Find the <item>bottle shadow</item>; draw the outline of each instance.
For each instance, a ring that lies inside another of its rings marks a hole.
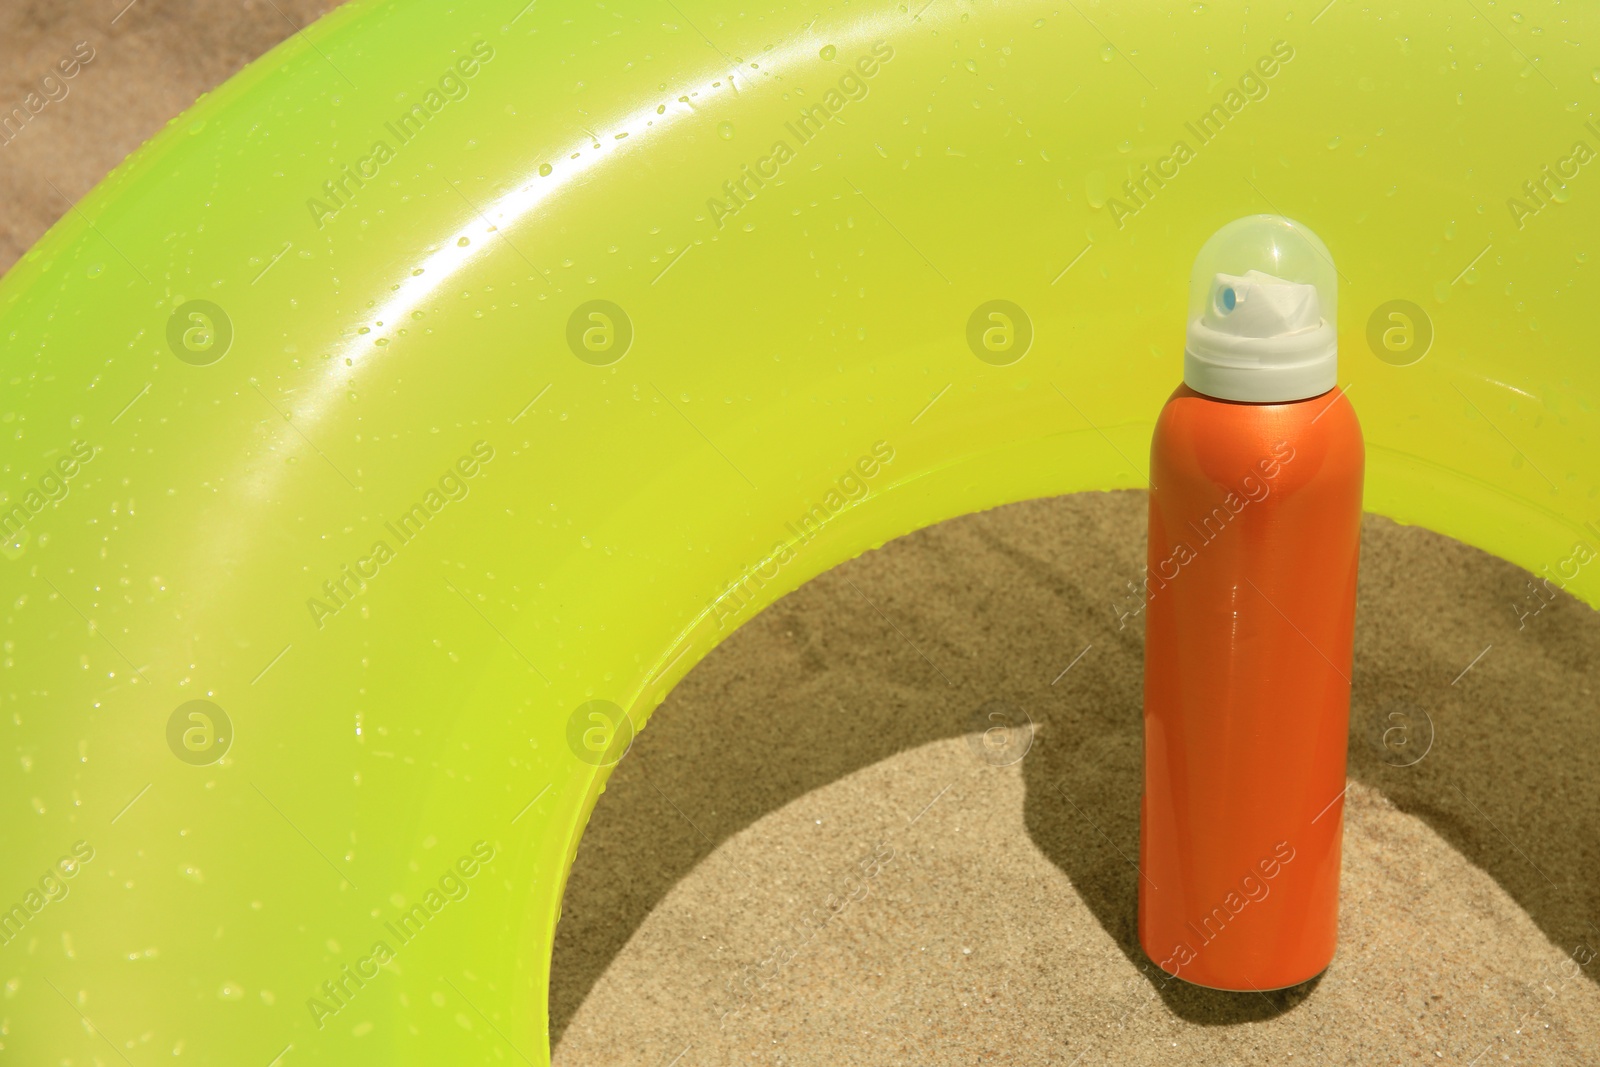
[[[1145,495],[1117,491],[1027,502],[964,517],[912,534],[817,577],[749,622],[680,682],[616,770],[583,838],[568,883],[554,947],[550,999],[552,1044],[655,905],[712,850],[756,820],[815,789],[906,750],[980,729],[977,710],[998,699],[1027,710],[1037,737],[1023,763],[1025,829],[1042,853],[1064,873],[1108,934],[1171,1013],[1194,1023],[1224,1026],[1267,1019],[1292,1010],[1314,992],[1320,978],[1284,990],[1231,994],[1170,979],[1142,953],[1136,931],[1138,819],[1142,772],[1142,620],[1125,586],[1143,573]],[[1527,571],[1438,535],[1368,515],[1364,523],[1349,757],[1349,776],[1380,790],[1498,881],[1554,944],[1571,953],[1600,942],[1600,883],[1584,875],[1600,861],[1600,783],[1587,766],[1599,747],[1600,615],[1562,592],[1529,590]]]
[[[1137,898],[1143,873],[1139,869],[1139,819],[1142,782],[1141,630],[1136,641],[1120,640],[1100,661],[1073,679],[1065,703],[1042,730],[1041,742],[1022,763],[1025,782],[1024,821],[1029,835],[1045,857],[1070,877],[1071,885],[1121,951],[1173,1015],[1202,1025],[1231,1025],[1274,1018],[1301,1003],[1320,981],[1320,976],[1290,988],[1270,991],[1236,992],[1205,988],[1172,977],[1151,961],[1138,941]],[[1101,712],[1091,724],[1083,710],[1092,707]]]

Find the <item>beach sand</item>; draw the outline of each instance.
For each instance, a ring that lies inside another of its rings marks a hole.
[[[319,0],[29,0],[5,0],[0,5],[0,115],[8,115],[34,92],[45,102],[14,138],[0,131],[0,271],[4,272],[57,220],[127,156],[194,101],[295,31],[337,5]],[[58,63],[75,55],[92,55],[51,99],[40,90],[43,77],[60,73]]]
[[[558,1064],[689,1064],[1600,1063],[1600,929],[1597,682],[1600,616],[1566,596],[1518,624],[1528,573],[1444,536],[1366,517],[1355,659],[1339,954],[1322,978],[1285,992],[1229,994],[1166,981],[1139,950],[1135,930],[1141,743],[1142,616],[1120,629],[1114,602],[1143,565],[1145,494],[1121,491],[1023,503],[951,521],[888,544],[806,584],[740,629],[681,682],[616,769],[579,850],[556,943],[552,998]],[[996,699],[1023,708],[1035,725],[1031,748],[1010,767],[983,761],[972,743],[976,711]]]

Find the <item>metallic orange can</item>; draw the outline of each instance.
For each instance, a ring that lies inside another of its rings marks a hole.
[[[1144,679],[1145,774],[1141,813],[1139,935],[1144,951],[1166,972],[1204,987],[1248,991],[1294,986],[1323,972],[1335,952],[1364,457],[1359,420],[1344,393],[1332,384],[1332,297],[1311,291],[1330,284],[1296,241],[1322,243],[1290,220],[1258,217],[1246,221],[1258,231],[1268,218],[1280,253],[1265,270],[1228,269],[1203,251],[1196,271],[1207,275],[1202,307],[1192,316],[1184,382],[1163,407],[1152,442]],[[1209,315],[1217,329],[1195,340]],[[1228,319],[1248,308],[1243,324]],[[1259,263],[1259,248],[1242,258]]]

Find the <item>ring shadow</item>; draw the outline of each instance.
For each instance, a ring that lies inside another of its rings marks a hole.
[[[553,950],[550,1005],[552,1048],[596,982],[660,900],[713,850],[748,825],[806,793],[909,749],[979,729],[975,711],[996,698],[1022,706],[1035,722],[1035,741],[1023,763],[1025,828],[1038,849],[1065,874],[1102,926],[1175,1015],[1197,1024],[1227,1026],[1275,1017],[1306,1000],[1321,978],[1265,994],[1216,991],[1169,979],[1142,953],[1136,931],[1138,818],[1142,771],[1141,680],[1143,629],[1126,584],[1142,575],[1146,497],[1140,490],[1021,502],[920,530],[823,574],[769,607],[711,653],[675,689],[614,772],[584,836],[568,881]],[[1369,515],[1363,523],[1348,775],[1381,791],[1494,878],[1553,942],[1568,951],[1600,940],[1600,883],[1583,877],[1600,859],[1600,782],[1587,767],[1600,742],[1596,700],[1600,615],[1564,593],[1531,588],[1528,571],[1437,534]]]

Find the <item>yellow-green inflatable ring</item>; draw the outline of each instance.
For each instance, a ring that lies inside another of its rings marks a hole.
[[[1226,220],[1258,211],[1297,217],[1325,239],[1341,271],[1341,370],[1369,442],[1368,508],[1496,552],[1593,604],[1600,599],[1595,238],[1600,232],[1599,12],[1517,18],[1484,5],[1225,4],[774,3],[385,2],[353,3],[296,35],[172,123],[85,198],[0,284],[5,729],[3,943],[8,1049],[22,1061],[197,1062],[355,1065],[545,1062],[548,962],[566,871],[609,768],[675,682],[729,632],[788,590],[863,550],[952,516],[1040,495],[1142,485],[1152,419],[1180,375],[1186,277],[1196,248]]]

